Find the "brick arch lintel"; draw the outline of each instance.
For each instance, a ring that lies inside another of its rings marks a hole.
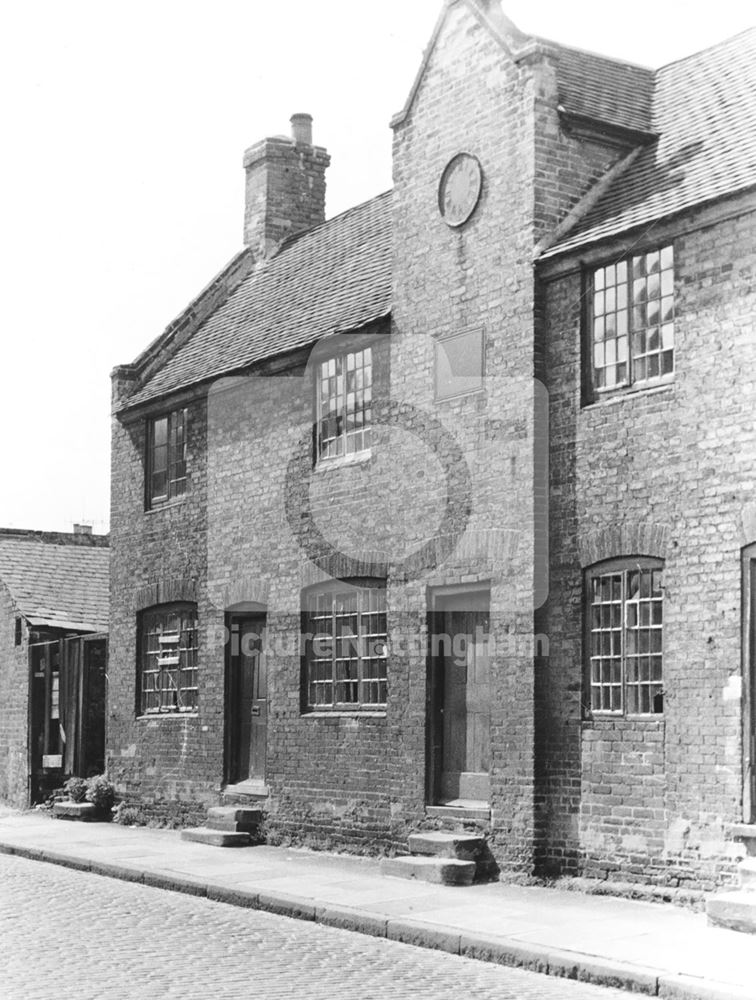
[[[197,582],[195,578],[183,577],[173,577],[171,578],[162,578],[150,584],[144,585],[136,589],[134,597],[135,610],[140,610],[157,605],[184,601],[197,603]]]
[[[581,567],[585,568],[608,559],[634,555],[641,555],[661,559],[665,559],[671,536],[671,526],[665,523],[643,520],[614,523],[603,528],[586,534],[579,543],[579,555]]]
[[[741,516],[741,543],[743,547],[756,543],[756,502],[744,505]]]
[[[334,579],[343,579],[349,576],[384,579],[389,575],[389,561],[385,552],[365,549],[354,552],[349,557],[337,552],[324,557],[318,565],[308,560],[300,566],[300,588],[302,589]]]
[[[267,608],[269,601],[270,585],[268,580],[258,576],[246,575],[233,581],[223,588],[221,602],[223,610],[247,603],[257,604]]]

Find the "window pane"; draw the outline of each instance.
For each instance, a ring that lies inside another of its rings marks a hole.
[[[196,710],[197,704],[197,618],[195,605],[176,605],[142,613],[141,620],[142,642],[140,660],[141,708],[142,713],[161,712],[183,712]]]
[[[305,649],[308,701],[309,706],[335,707],[339,706],[360,707],[385,704],[387,695],[387,626],[384,588],[355,588],[349,590],[333,589],[310,595],[306,605],[317,608],[317,614],[307,613],[305,621],[305,634],[323,633],[325,623],[332,640],[329,645],[319,646],[314,640],[307,643]]]

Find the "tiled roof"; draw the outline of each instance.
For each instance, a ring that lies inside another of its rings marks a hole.
[[[756,29],[751,29],[716,46],[656,71],[652,127],[661,137],[642,152],[568,235],[544,254],[545,258],[637,227],[650,225],[656,220],[713,199],[741,191],[756,184]]]
[[[35,625],[46,624],[55,627],[94,632],[107,630],[109,609],[109,548],[95,545],[53,543],[28,534],[0,535],[0,579],[8,589],[19,613]]]
[[[389,313],[391,302],[391,192],[387,192],[342,214],[286,243],[278,254],[250,275],[175,354],[128,400],[128,407],[240,368],[262,359],[313,343],[328,334],[356,329]]]
[[[635,130],[646,131],[651,129],[654,73],[651,69],[600,56],[586,51],[565,47],[553,42],[543,42],[544,46],[557,57],[557,79],[559,102],[567,111]]]

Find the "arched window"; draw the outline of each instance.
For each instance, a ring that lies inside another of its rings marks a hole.
[[[197,710],[197,604],[186,602],[162,605],[144,610],[140,613],[139,628],[140,633],[138,675],[139,687],[138,711],[142,714],[193,712]]]
[[[660,715],[663,711],[663,564],[660,560],[643,557],[630,557],[600,563],[585,572],[585,648],[588,707],[592,716]]]

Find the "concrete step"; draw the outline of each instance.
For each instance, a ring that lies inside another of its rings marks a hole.
[[[181,839],[211,846],[226,847],[249,846],[251,842],[249,833],[213,829],[206,827],[199,827],[181,830]]]
[[[423,831],[409,835],[408,844],[411,854],[447,858],[453,858],[466,861],[476,861],[483,849],[485,842],[484,837],[457,832],[429,831]]]
[[[475,862],[435,857],[411,857],[385,858],[381,863],[381,872],[385,875],[410,879],[415,879],[438,884],[471,886],[476,870]]]
[[[230,805],[213,807],[208,809],[207,814],[206,826],[211,829],[230,831],[239,831],[251,833],[257,830],[264,816],[263,809]]]
[[[709,924],[747,933],[756,934],[756,892],[739,890],[719,894],[710,898],[706,905],[706,911]]]
[[[748,857],[738,865],[738,869],[741,883],[741,889],[746,891],[756,892],[756,857]]]

